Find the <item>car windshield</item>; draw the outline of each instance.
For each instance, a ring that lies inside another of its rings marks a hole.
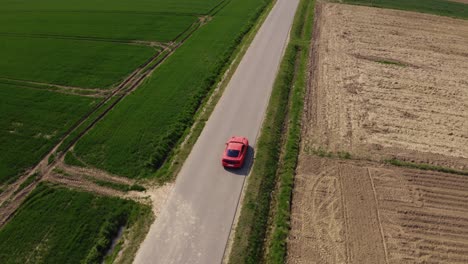
[[[228,149],[227,152],[227,156],[230,157],[238,157],[240,152],[239,150]]]

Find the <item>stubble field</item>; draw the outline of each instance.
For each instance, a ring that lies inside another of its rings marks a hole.
[[[309,123],[305,137],[305,147],[314,150],[321,148],[332,152],[344,151],[349,152],[352,156],[378,160],[394,158],[451,167],[462,170],[468,169],[468,83],[466,78],[468,70],[468,21],[408,12],[364,7],[329,4],[324,8],[322,16],[318,56],[319,60],[312,85],[308,113]]]
[[[370,264],[387,263],[403,264],[422,263],[435,263],[460,264],[468,262],[468,209],[465,205],[468,201],[468,178],[464,176],[435,172],[382,166],[376,163],[338,160],[304,155],[300,160],[295,185],[291,224],[292,228],[288,242],[288,263],[366,263]]]
[[[468,197],[468,176],[390,166],[379,161],[393,158],[418,163],[424,163],[464,170],[468,169],[468,84],[466,80],[468,65],[466,46],[468,42],[468,21],[401,11],[334,4],[324,4],[317,7],[311,68],[311,85],[306,104],[303,137],[303,146],[298,165],[292,204],[291,229],[288,241],[287,263],[468,263],[467,207]]]

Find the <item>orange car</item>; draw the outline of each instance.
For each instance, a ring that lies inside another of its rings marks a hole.
[[[248,139],[244,137],[233,136],[227,141],[225,150],[222,159],[222,166],[230,168],[239,168],[243,166],[247,152],[248,146],[249,146]]]

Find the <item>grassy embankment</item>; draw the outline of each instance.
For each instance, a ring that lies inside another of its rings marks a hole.
[[[136,224],[141,218],[152,214],[149,207],[138,204],[132,201],[116,198],[97,196],[86,192],[72,191],[68,189],[48,184],[40,184],[28,197],[18,210],[12,220],[0,229],[0,263],[99,263],[103,257],[120,228],[127,228]]]
[[[442,0],[342,0],[343,3],[376,7],[394,9],[419,12],[451,17],[464,19],[468,19],[468,5],[452,1]]]
[[[89,164],[116,174],[134,178],[151,176],[162,165],[171,151],[194,121],[194,114],[198,109],[208,93],[221,78],[221,74],[230,59],[231,55],[268,1],[260,0],[251,1],[243,0],[237,0],[230,2],[222,9],[205,25],[198,30],[161,65],[146,82],[133,93],[127,97],[87,134],[76,145],[74,151],[77,156]]]
[[[302,0],[298,8],[291,33],[290,42],[286,50],[272,93],[262,131],[258,143],[256,160],[248,183],[241,213],[237,226],[229,263],[283,263],[285,254],[285,243],[289,228],[289,221],[290,201],[294,174],[296,165],[300,139],[300,123],[307,77],[308,53],[310,44],[314,6],[315,2]],[[272,225],[271,234],[267,237],[268,224]],[[275,203],[272,204],[272,191]],[[279,190],[274,191],[277,185]]]

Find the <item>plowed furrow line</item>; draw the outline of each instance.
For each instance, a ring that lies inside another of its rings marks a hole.
[[[426,206],[431,206],[438,207],[444,209],[452,208],[457,210],[460,211],[468,211],[468,208],[467,203],[461,202],[456,202],[434,198],[433,198],[424,199],[424,201]]]
[[[422,263],[426,264],[430,263],[434,263],[438,264],[443,263],[448,263],[452,264],[459,263],[467,263],[468,258],[462,255],[455,254],[450,256],[447,254],[453,254],[448,252],[444,252],[436,253],[430,250],[421,249],[421,247],[413,248],[408,248],[408,246],[403,244],[397,249],[398,253],[402,254],[408,262],[403,263]],[[419,260],[424,257],[423,261]]]
[[[428,171],[424,171],[424,173],[419,173],[406,171],[402,174],[405,176],[413,177],[426,178],[433,178],[443,180],[447,180],[461,182],[468,183],[468,178],[467,176],[452,174],[442,174],[438,172]]]
[[[456,217],[443,214],[429,213],[422,211],[410,209],[408,210],[397,210],[398,213],[402,215],[411,216],[419,216],[423,218],[430,219],[435,219],[436,221],[440,219],[444,219],[451,222],[454,221],[458,221],[464,223],[468,223],[468,218],[464,217]]]
[[[421,235],[434,236],[450,240],[452,239],[455,240],[467,240],[468,238],[466,234],[460,234],[462,235],[455,233],[446,233],[429,230],[424,229],[424,227],[416,225],[401,225],[408,228],[407,232],[413,235],[417,234]]]
[[[457,183],[459,184],[468,185],[468,177],[459,177],[461,178],[453,177],[452,175],[444,177],[445,176],[426,174],[415,174],[407,173],[409,174],[404,174],[405,177],[408,177],[414,179],[425,180],[438,181],[451,184]]]
[[[412,179],[408,180],[408,181],[415,185],[427,187],[436,187],[455,190],[462,191],[467,191],[468,189],[468,185],[466,186],[459,185],[455,184],[450,184],[444,183],[446,184],[441,184],[440,182],[434,181],[424,181]]]
[[[410,242],[411,243],[422,243],[437,247],[450,248],[454,249],[455,250],[468,250],[468,242],[464,241],[456,242],[458,241],[451,241],[443,239],[439,237],[435,237],[433,238],[425,236],[419,236],[407,237],[403,236],[401,237],[395,237],[394,239],[400,243],[402,244]]]
[[[458,223],[454,223],[449,221],[445,221],[444,219],[431,219],[415,217],[403,217],[402,216],[401,221],[411,223],[418,223],[430,225],[435,225],[439,226],[448,227],[459,228],[463,230],[468,230],[468,224],[465,222]]]
[[[465,193],[457,192],[448,192],[441,190],[434,189],[418,188],[419,191],[423,192],[423,197],[437,197],[437,198],[450,200],[468,202],[468,197]]]
[[[419,222],[421,223],[403,223],[401,226],[412,229],[420,229],[424,230],[428,232],[432,232],[437,233],[443,235],[443,234],[454,235],[465,236],[463,237],[468,238],[468,230],[463,230],[462,228],[458,227],[447,228],[442,225],[430,223],[425,223]]]
[[[458,249],[446,247],[441,247],[435,246],[429,243],[425,243],[419,246],[419,248],[423,250],[426,250],[430,252],[437,252],[442,253],[455,254],[461,256],[467,256],[468,258],[468,248],[461,248],[463,249],[456,248]]]

